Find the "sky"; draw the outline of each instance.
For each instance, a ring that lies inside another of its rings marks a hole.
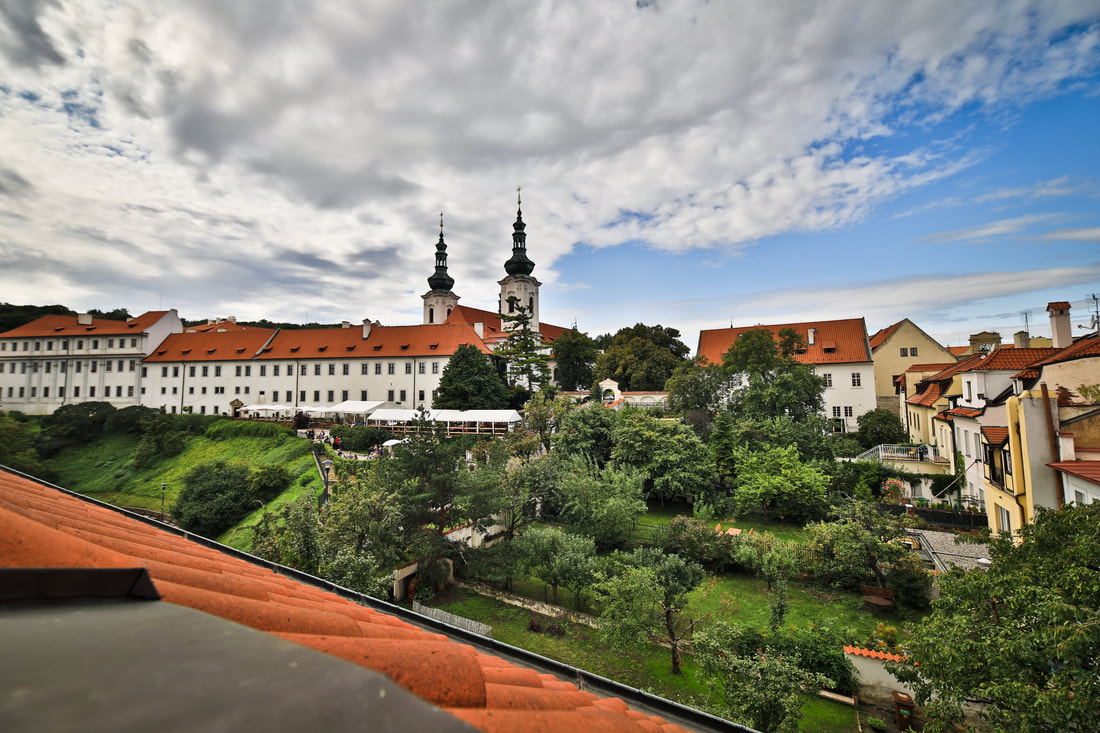
[[[1046,303],[1069,300],[1075,333],[1086,332],[1100,281],[1100,1],[966,2],[601,0],[408,2],[8,0],[0,4],[0,301],[133,312],[174,308],[185,318],[234,317],[299,322],[375,319],[394,325],[420,322],[442,211],[451,273],[463,305],[495,309],[521,187],[529,255],[541,283],[541,320],[598,335],[640,322],[676,328],[694,351],[700,329],[864,316],[870,333],[906,317],[948,346],[980,331],[1050,333]]]

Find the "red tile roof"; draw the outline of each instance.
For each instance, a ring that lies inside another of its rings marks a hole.
[[[197,332],[201,333],[212,332],[239,332],[259,330],[272,331],[275,329],[253,326],[248,326],[235,323],[237,322],[226,320],[223,320],[190,326],[184,328],[184,332]]]
[[[929,372],[936,373],[952,367],[960,362],[952,362],[950,363],[940,363],[918,364],[912,366],[905,370],[908,372]]]
[[[950,346],[946,347],[948,351],[957,356],[965,355],[969,351],[970,347],[968,344],[963,346]]]
[[[1001,347],[985,354],[985,358],[969,366],[967,371],[982,371],[1005,370],[1017,371],[1057,354],[1062,349],[1048,348],[1005,348]]]
[[[1100,461],[1084,461],[1078,460],[1074,461],[1053,462],[1047,465],[1057,470],[1077,477],[1095,484],[1100,485]]]
[[[256,329],[244,332],[186,332],[169,335],[153,353],[146,357],[145,362],[186,362],[248,360],[254,358],[275,332],[273,329]]]
[[[1006,442],[1008,438],[1009,434],[1007,427],[982,427],[981,431],[986,440],[990,445],[997,446]]]
[[[490,352],[469,324],[445,323],[404,326],[372,326],[368,337],[364,342],[362,326],[344,328],[287,330],[280,330],[258,358],[263,359],[288,359],[450,356],[461,344],[473,345],[485,354]]]
[[[957,407],[946,411],[945,414],[955,416],[971,418],[982,416],[983,412],[983,409],[977,409],[961,407]]]
[[[492,341],[507,338],[507,333],[502,328],[500,315],[493,312],[468,306],[457,305],[448,317],[447,322],[463,320],[471,324],[480,322],[485,324],[486,341]],[[539,330],[544,342],[551,342],[571,329],[543,322],[539,322]]]
[[[1048,311],[1057,310],[1070,310],[1071,306],[1070,302],[1062,301],[1048,303],[1046,310]]]
[[[753,326],[704,330],[699,333],[698,355],[711,363],[720,364],[725,354],[741,334],[760,329],[771,331],[775,337],[783,328],[792,328],[808,343],[808,329],[816,329],[813,346],[808,344],[805,353],[794,355],[797,361],[808,364],[827,364],[872,362],[863,318],[840,320]],[[830,353],[825,350],[831,347],[835,350]]]
[[[925,387],[912,396],[906,399],[906,403],[912,405],[917,406],[932,407],[943,395],[943,383],[938,381],[933,381],[925,384]]]
[[[78,323],[78,316],[60,315],[53,314],[43,316],[16,328],[0,334],[0,338],[5,337],[27,338],[32,337],[58,337],[92,335],[115,335],[138,334],[143,332],[169,313],[169,311],[151,311],[126,321],[97,318],[93,318],[90,325],[82,325]]]
[[[872,350],[876,349],[884,343],[907,319],[903,320],[879,330],[869,338],[869,344]]]
[[[619,698],[602,698],[554,676],[518,666],[402,620],[243,559],[26,478],[0,470],[0,566],[33,568],[146,568],[163,601],[199,610],[309,647],[383,673],[408,690],[479,729],[486,731],[683,731],[681,727],[631,709]]]
[[[1037,376],[1042,367],[1052,364],[1061,363],[1078,359],[1100,356],[1100,334],[1092,333],[1081,338],[1069,346],[1062,349],[1038,349],[1042,351],[1054,351],[1055,353],[1029,364],[1030,369],[1015,376],[1018,378],[1026,378],[1029,374],[1033,377]]]

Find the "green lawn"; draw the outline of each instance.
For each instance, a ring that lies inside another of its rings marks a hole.
[[[775,519],[765,523],[761,515],[751,514],[741,518],[726,517],[708,520],[708,524],[716,525],[720,523],[723,529],[732,527],[757,533],[768,532],[784,541],[804,542],[810,537],[809,533],[802,525],[786,523]],[[662,504],[650,501],[646,514],[638,520],[640,524],[652,526],[666,525],[673,518],[679,516],[693,517],[691,505],[669,502]]]
[[[531,618],[538,618],[544,627],[551,621],[534,613],[459,589],[449,589],[432,604],[452,613],[488,624],[493,628],[493,638],[692,707],[703,707],[711,696],[698,666],[688,654],[683,656],[683,672],[679,677],[671,674],[670,651],[653,645],[641,644],[629,651],[612,650],[599,641],[597,632],[583,625],[560,622],[566,633],[563,637],[529,631],[528,624]],[[812,696],[806,703],[801,729],[826,733],[849,733],[857,729],[854,709]]]

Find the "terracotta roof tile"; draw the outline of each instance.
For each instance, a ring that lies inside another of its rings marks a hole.
[[[0,469],[0,565],[11,567],[146,567],[164,602],[186,606],[269,633],[386,674],[401,686],[484,731],[601,731],[684,730],[659,717],[632,710],[619,698],[602,698],[548,674],[523,668],[407,622],[241,558]]]
[[[1047,465],[1057,470],[1077,477],[1095,484],[1100,485],[1100,461],[1092,460],[1077,460],[1073,461],[1054,462]]]
[[[275,332],[271,329],[255,329],[246,331],[214,332],[186,332],[169,335],[144,361],[148,362],[187,362],[249,360],[254,358]]]
[[[151,311],[126,321],[97,318],[93,318],[90,325],[82,325],[78,323],[78,316],[62,315],[46,315],[3,333],[0,333],[0,337],[26,338],[31,337],[58,337],[92,335],[134,335],[142,333],[171,311]]]
[[[259,359],[280,359],[402,357],[450,356],[461,344],[473,345],[484,353],[490,352],[470,325],[444,323],[404,326],[373,326],[366,341],[362,337],[362,327],[322,329],[281,330],[260,355]]]
[[[966,354],[970,349],[970,345],[965,345],[963,346],[950,346],[946,347],[948,351],[957,356],[961,356]]]
[[[1006,442],[1009,436],[1009,432],[1007,427],[982,427],[981,432],[989,444],[994,446],[998,446]]]
[[[1020,370],[1053,356],[1063,350],[1052,348],[997,348],[975,363],[968,367],[967,371]]]
[[[1100,356],[1100,334],[1094,333],[1083,337],[1064,349],[1054,349],[1055,353],[1041,360],[1035,361],[1027,366],[1032,367],[1014,376],[1018,378],[1033,378],[1038,376],[1042,368],[1047,365]]]
[[[869,343],[872,350],[876,349],[886,341],[906,320],[903,320],[879,330],[869,338]]]
[[[872,361],[863,318],[852,319],[754,326],[704,330],[699,333],[698,355],[711,363],[720,364],[725,354],[741,334],[760,329],[771,331],[776,337],[783,328],[793,328],[806,342],[809,328],[816,329],[813,346],[808,344],[805,353],[794,355],[798,362],[810,364],[858,363]],[[835,351],[826,352],[831,345]]]
[[[979,409],[961,407],[957,407],[946,411],[944,414],[954,416],[973,418],[983,415],[983,410]]]

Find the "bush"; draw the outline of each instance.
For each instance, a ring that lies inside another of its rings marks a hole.
[[[232,420],[220,420],[208,426],[205,431],[206,437],[212,440],[223,440],[238,437],[255,437],[272,438],[278,442],[282,442],[296,435],[293,430],[276,423]]]
[[[108,415],[104,424],[104,431],[109,433],[130,434],[139,434],[142,430],[142,422],[154,417],[160,413],[157,409],[140,405],[131,405]]]
[[[707,522],[682,516],[677,516],[670,520],[660,539],[659,544],[666,554],[676,554],[688,561],[697,563],[714,572],[720,571],[729,565],[733,541],[732,537],[724,533],[719,533]]]
[[[387,431],[381,428],[373,426],[338,426],[331,430],[332,436],[341,438],[341,448],[351,451],[364,453],[390,439],[392,435]]]
[[[92,442],[102,434],[106,421],[117,409],[108,402],[81,402],[61,406],[52,414],[44,417],[41,422],[43,433],[37,447],[40,454],[44,456],[51,456],[68,446]]]
[[[281,493],[291,483],[288,471],[282,465],[264,466],[251,473],[245,464],[217,461],[197,465],[184,476],[184,486],[172,511],[172,515],[183,529],[208,537],[217,537],[238,522],[262,501],[267,501]]]
[[[830,628],[811,624],[804,628],[789,626],[773,629],[756,629],[739,625],[729,625],[730,648],[726,651],[733,656],[750,657],[762,649],[774,650],[801,669],[827,676],[834,684],[833,689],[842,694],[851,694],[857,690],[858,686],[853,665],[845,656],[843,649],[844,639]]]
[[[290,472],[281,464],[261,466],[248,476],[248,490],[253,498],[266,502],[276,497],[289,487],[291,480]]]

